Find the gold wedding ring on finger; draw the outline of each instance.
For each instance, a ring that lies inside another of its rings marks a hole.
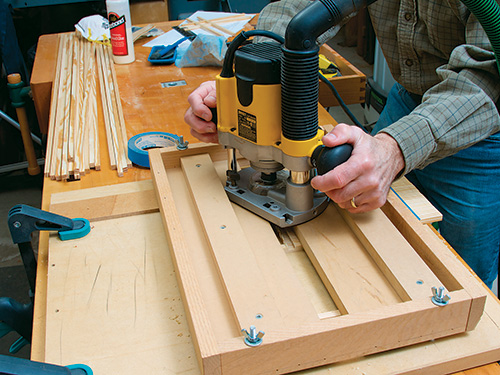
[[[357,206],[355,201],[355,197],[353,197],[350,201],[352,207],[356,209],[357,208],[359,207]]]

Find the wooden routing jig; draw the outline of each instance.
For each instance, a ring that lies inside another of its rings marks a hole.
[[[201,369],[204,374],[283,374],[347,360],[473,330],[483,313],[486,293],[470,273],[428,226],[419,222],[392,192],[385,207],[369,213],[352,215],[332,204],[317,219],[293,228],[302,245],[288,251],[283,249],[269,223],[229,201],[223,189],[225,178],[225,151],[219,146],[194,145],[186,151],[159,149],[150,151],[151,170],[169,244]],[[432,287],[443,287],[443,293],[451,298],[441,306],[437,306]],[[261,340],[254,348],[246,344],[243,334],[251,328]]]

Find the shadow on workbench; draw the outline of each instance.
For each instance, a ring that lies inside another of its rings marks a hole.
[[[19,171],[0,175],[0,297],[8,297],[24,304],[30,302],[29,291],[29,286],[17,245],[13,243],[7,223],[8,212],[15,204],[25,204],[39,208],[41,207],[42,185],[42,176],[29,176],[25,171]],[[8,353],[10,346],[20,337],[16,332],[11,332],[0,339],[0,355],[13,355],[17,357],[30,359],[30,346],[26,345],[15,354]],[[34,233],[32,241],[33,248],[37,250],[38,244],[38,233]]]

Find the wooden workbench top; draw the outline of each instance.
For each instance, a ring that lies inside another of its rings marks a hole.
[[[174,66],[152,66],[147,60],[150,49],[142,46],[146,41],[142,39],[135,44],[136,61],[128,65],[115,65],[120,93],[123,105],[128,138],[140,133],[151,131],[164,131],[181,135],[191,143],[198,141],[189,134],[189,127],[183,122],[183,115],[188,106],[187,99],[188,94],[206,80],[213,79],[220,72],[220,68],[186,68],[180,69]],[[123,177],[118,177],[116,171],[110,169],[105,142],[101,142],[102,170],[90,172],[78,181],[67,182],[45,179],[41,209],[49,210],[51,194],[89,188],[150,179],[150,169],[134,167],[125,173]],[[38,271],[32,347],[32,359],[40,361],[45,360],[45,328],[47,285],[48,235],[44,231],[40,236],[38,259]],[[55,66],[58,35],[43,35],[39,41],[31,84],[34,92],[38,92],[38,100],[35,95],[38,116],[46,112],[48,117],[48,108],[42,108],[43,99],[50,95]],[[500,367],[495,364],[464,372],[468,375],[482,375],[500,373]],[[320,124],[326,124],[335,122],[326,111],[320,111]],[[162,87],[161,83],[184,80],[187,85],[170,87]],[[98,105],[98,122],[103,123],[102,111]],[[157,26],[166,30],[174,23],[165,23]],[[101,139],[105,140],[104,127],[101,126]]]
[[[146,61],[151,49],[141,46],[151,39],[139,39],[135,44],[135,62],[127,65],[115,65],[120,94],[123,106],[128,139],[137,134],[153,131],[167,132],[181,135],[192,144],[200,141],[191,136],[188,125],[183,120],[184,113],[188,107],[187,96],[203,82],[213,79],[220,73],[220,67],[193,67],[180,69],[172,65],[153,65]],[[51,194],[83,189],[151,179],[149,169],[135,166],[126,171],[123,177],[118,177],[116,170],[111,170],[108,156],[104,126],[100,126],[101,152],[101,171],[92,171],[76,181],[58,181],[45,178],[42,199],[42,210],[49,210]],[[40,36],[31,82],[38,114],[46,114],[48,122],[49,107],[46,100],[49,99],[55,72],[58,41],[58,33]],[[44,360],[46,277],[48,235],[43,231],[40,236],[38,263],[37,295],[35,309],[35,318],[32,352],[32,359],[37,360]],[[320,124],[333,124],[333,120],[324,109],[320,114]],[[162,87],[162,83],[183,80],[187,83],[183,86],[169,87]],[[156,26],[166,31],[180,21],[160,23]],[[98,104],[98,122],[102,125],[104,120],[101,106]],[[100,103],[100,93],[98,92],[98,103]]]

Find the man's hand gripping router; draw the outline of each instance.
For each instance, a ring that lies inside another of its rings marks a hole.
[[[311,181],[311,185],[316,189],[325,193],[342,208],[354,213],[366,212],[381,207],[386,201],[390,186],[398,174],[404,167],[404,159],[398,144],[392,137],[384,133],[380,133],[374,136],[368,135],[358,127],[345,124],[339,124],[322,139],[325,146],[332,147],[348,143],[354,147],[351,156],[345,163],[341,164],[334,169],[323,175],[314,177]]]
[[[332,147],[348,143],[353,146],[352,155],[347,161],[324,175],[314,177],[311,181],[312,186],[316,189],[325,193],[341,207],[353,213],[362,213],[381,207],[386,201],[390,186],[396,177],[404,167],[404,158],[397,142],[389,134],[382,133],[372,136],[367,134],[357,127],[344,124],[339,124],[323,138],[324,146]],[[191,126],[191,134],[201,141],[214,143],[218,141],[216,126],[212,120],[212,114],[209,108],[215,108],[216,102],[215,81],[204,83],[189,95],[188,100],[190,107],[187,111],[184,118],[187,124]]]
[[[188,96],[188,102],[190,106],[186,112],[184,118],[185,122],[191,127],[191,134],[202,142],[211,143],[218,143],[217,127],[212,118],[211,108],[216,108],[216,90],[215,81],[208,81],[203,83]]]

